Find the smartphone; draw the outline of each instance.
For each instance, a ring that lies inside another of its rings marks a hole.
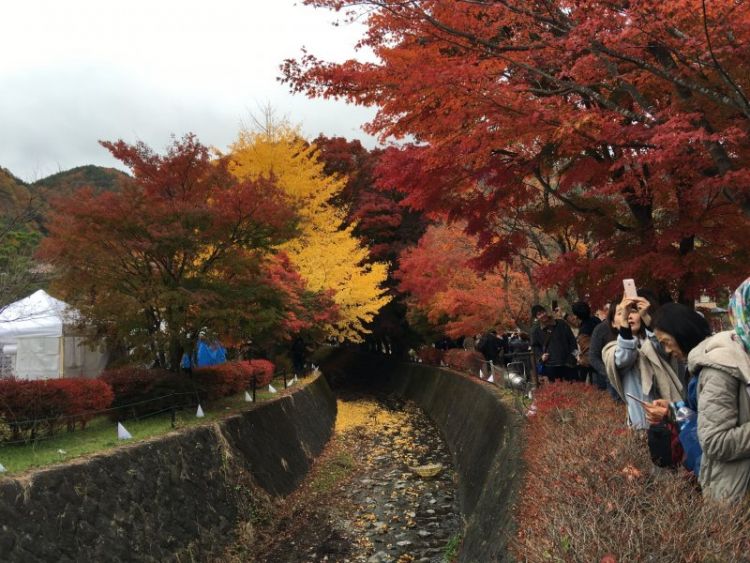
[[[627,393],[626,392],[626,396],[642,404],[643,405],[650,405],[650,403],[634,396],[634,395]]]
[[[624,295],[625,298],[634,298],[638,297],[636,287],[633,279],[623,279]]]

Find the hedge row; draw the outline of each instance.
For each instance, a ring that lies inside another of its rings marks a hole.
[[[197,390],[189,378],[166,370],[131,367],[125,367],[106,371],[100,376],[100,380],[107,383],[112,389],[114,393],[113,409],[108,416],[114,421],[140,417],[151,414],[196,403],[198,395]]]
[[[229,362],[204,368],[200,368],[193,371],[193,375],[197,385],[201,388],[207,400],[213,400],[218,398],[235,394],[252,387],[254,381],[257,388],[266,385],[273,379],[274,365],[266,360],[249,360],[251,361]]]
[[[114,399],[113,391],[105,382],[95,379],[69,378],[52,380],[28,380],[6,379],[0,380],[0,420],[9,427],[11,440],[33,439],[42,433],[52,434],[63,423],[72,431],[77,424],[83,428],[96,412],[108,408]]]
[[[195,369],[191,377],[163,370],[132,368],[122,368],[105,372],[100,378],[111,386],[115,395],[114,408],[111,417],[118,420],[137,417],[161,411],[213,400],[239,393],[252,387],[254,380],[257,388],[267,384],[273,379],[274,366],[270,361],[258,359],[249,361],[229,362],[210,367]]]
[[[453,349],[448,349],[443,355],[442,361],[449,367],[456,370],[473,375],[478,375],[480,369],[483,368],[486,376],[490,375],[488,372],[489,366],[485,366],[485,360],[483,355],[479,352],[475,350]]]
[[[440,366],[444,355],[444,353],[442,350],[429,346],[422,346],[417,352],[417,356],[421,361],[421,362],[429,365],[433,365]]]
[[[105,371],[98,379],[72,378],[48,380],[32,380],[6,379],[0,380],[0,423],[7,425],[10,440],[32,440],[43,433],[52,434],[63,424],[71,431],[79,424],[81,428],[97,414],[107,410],[111,420],[125,420],[210,401],[251,389],[254,382],[257,387],[266,386],[273,379],[274,365],[265,359],[236,362],[229,362],[215,366],[194,370],[192,378],[164,370],[129,367]]]
[[[417,356],[422,363],[438,366],[445,366],[458,371],[472,375],[477,376],[481,367],[485,372],[489,372],[484,357],[478,350],[466,350],[459,348],[454,349],[442,350],[429,346],[423,346],[417,352]]]

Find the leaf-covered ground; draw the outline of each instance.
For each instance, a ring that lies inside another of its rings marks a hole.
[[[248,534],[225,554],[223,560],[277,562],[331,561],[344,562],[442,562],[456,547],[461,523],[455,491],[455,475],[449,453],[435,427],[414,405],[387,399],[379,400],[351,398],[339,401],[336,433],[301,487],[252,526],[253,534]],[[408,468],[440,463],[443,467],[435,477],[423,478]]]

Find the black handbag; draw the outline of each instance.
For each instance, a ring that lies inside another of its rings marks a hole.
[[[649,427],[647,433],[647,437],[650,456],[652,461],[656,466],[668,468],[676,467],[681,462],[683,455],[683,451],[679,439],[679,434],[676,427],[673,423],[662,421]]]

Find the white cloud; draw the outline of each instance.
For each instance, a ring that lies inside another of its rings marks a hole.
[[[132,0],[120,3],[87,0],[45,1],[8,2],[3,9],[4,31],[0,38],[0,90],[0,164],[24,179],[32,180],[60,170],[86,164],[115,165],[107,152],[96,143],[100,139],[143,140],[160,151],[169,141],[169,135],[195,132],[204,143],[224,148],[235,138],[241,120],[247,121],[248,112],[268,102],[303,128],[306,135],[326,134],[360,138],[370,146],[374,143],[358,128],[373,117],[373,110],[292,95],[277,81],[279,66],[285,58],[299,56],[302,45],[323,59],[337,60],[368,55],[356,54],[352,47],[362,33],[361,26],[330,26],[336,15],[297,4],[292,0],[214,0],[210,3],[193,0]]]

